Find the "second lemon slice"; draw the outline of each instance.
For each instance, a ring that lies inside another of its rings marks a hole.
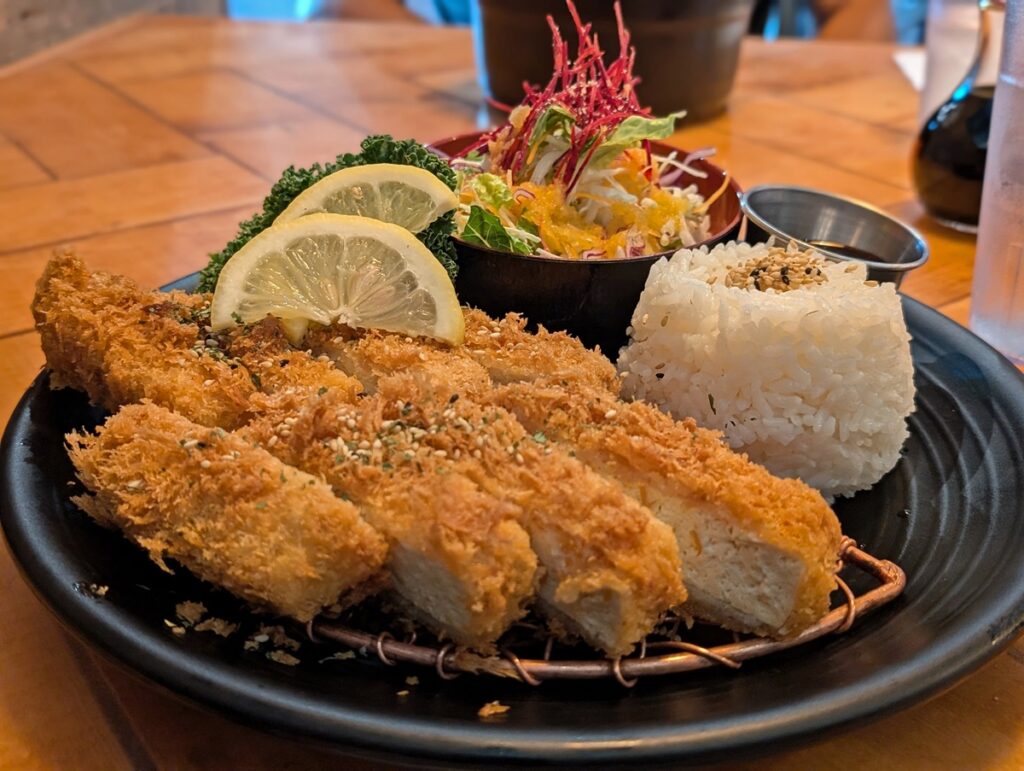
[[[290,221],[311,213],[321,212],[362,216],[398,225],[414,233],[420,232],[436,219],[457,206],[457,196],[440,179],[430,172],[417,167],[399,164],[369,164],[344,169],[328,175],[299,194],[275,220],[275,224]]]
[[[220,274],[211,309],[211,325],[218,331],[239,322],[255,322],[269,315],[282,319],[291,337],[299,338],[310,321],[326,325],[338,321],[354,327],[378,329],[409,335],[431,337],[453,344],[461,344],[464,334],[464,317],[449,276],[430,251],[406,229],[369,218],[320,213],[310,215],[265,229],[234,255]]]

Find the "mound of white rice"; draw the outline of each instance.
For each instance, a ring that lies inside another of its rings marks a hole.
[[[737,286],[736,275],[749,275],[752,260],[769,258],[769,246],[728,243],[712,249],[682,250],[654,265],[632,320],[631,340],[618,359],[626,394],[653,402],[677,417],[692,416],[702,425],[723,430],[729,444],[781,476],[798,477],[830,497],[869,488],[894,466],[907,435],[906,417],[913,411],[914,384],[908,334],[897,294],[891,284],[868,285],[863,264],[822,262],[815,253],[803,253],[822,273],[825,281],[783,291]],[[798,274],[810,273],[798,259]],[[797,255],[791,248],[782,259]]]

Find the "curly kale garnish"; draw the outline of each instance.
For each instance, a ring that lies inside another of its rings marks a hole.
[[[210,262],[201,272],[199,291],[212,292],[216,285],[219,274],[225,263],[252,238],[271,225],[276,217],[304,190],[327,175],[349,167],[379,163],[391,163],[417,166],[434,174],[454,191],[456,184],[456,175],[447,163],[413,140],[396,140],[388,135],[374,135],[362,140],[360,154],[346,153],[323,165],[318,163],[300,170],[292,166],[285,170],[264,201],[262,210],[240,224],[237,236],[219,252],[210,254]],[[454,213],[450,212],[437,219],[417,236],[437,258],[454,280],[457,271],[454,247],[450,238],[454,228]]]

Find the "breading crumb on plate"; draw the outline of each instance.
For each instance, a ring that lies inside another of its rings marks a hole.
[[[200,621],[205,614],[207,610],[204,604],[200,602],[187,601],[176,604],[175,608],[175,612],[178,618],[185,622],[190,626],[194,625]]]
[[[238,629],[237,624],[231,623],[223,619],[212,617],[204,620],[194,627],[195,631],[202,632],[210,631],[219,636],[224,638],[228,637]]]
[[[301,646],[301,642],[288,636],[283,626],[279,625],[262,625],[257,633],[252,639],[258,642],[263,643],[269,640],[276,646],[289,649],[293,651],[298,651]]]
[[[280,650],[274,650],[266,653],[267,658],[278,663],[289,666],[295,666],[301,663],[299,659],[284,651]]]
[[[170,630],[174,635],[180,637],[185,635],[186,629],[173,621],[164,618],[164,623]]]
[[[317,662],[321,664],[331,661],[356,659],[356,654],[354,651],[348,650],[350,651],[345,651],[337,652],[329,656],[322,658]]]
[[[105,597],[109,590],[109,586],[90,583],[84,587],[85,591],[94,598],[101,598]]]
[[[487,719],[505,714],[510,710],[510,706],[504,705],[497,701],[493,701],[486,704],[478,710],[478,716],[483,719]]]

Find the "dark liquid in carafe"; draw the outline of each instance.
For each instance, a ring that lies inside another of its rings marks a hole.
[[[955,94],[930,117],[920,134],[914,154],[914,181],[920,200],[929,214],[938,219],[975,227],[978,221],[993,99],[994,86],[976,87],[960,98]]]

